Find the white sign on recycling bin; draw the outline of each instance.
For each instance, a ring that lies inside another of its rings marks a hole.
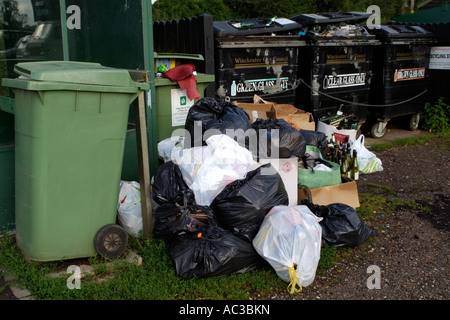
[[[430,56],[429,69],[448,70],[450,70],[450,47],[432,47],[431,49]]]
[[[194,100],[190,100],[187,96],[187,93],[185,89],[182,90],[178,89],[172,89],[171,92],[172,117],[172,127],[184,126],[186,121],[187,115],[190,108],[194,103]]]

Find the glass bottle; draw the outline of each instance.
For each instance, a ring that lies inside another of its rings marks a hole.
[[[347,144],[346,148],[345,159],[347,172],[346,173],[347,177],[351,178],[351,172],[352,162],[351,153],[351,149],[349,144]]]
[[[355,150],[353,150],[353,155],[351,163],[351,168],[350,173],[351,171],[351,179],[355,180],[355,181],[359,180],[359,167],[357,159],[357,151]]]

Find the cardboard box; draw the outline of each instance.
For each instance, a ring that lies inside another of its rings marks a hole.
[[[267,101],[266,101],[255,95],[254,103],[235,103],[237,106],[243,108],[249,116],[252,124],[257,118],[265,119],[283,119],[292,124],[294,128],[315,131],[315,123],[312,114],[297,108],[290,104],[279,104]]]
[[[292,105],[288,104],[274,104],[273,108],[275,112],[274,114],[275,118],[279,119],[283,119],[292,124],[294,128],[301,130],[301,129],[306,130],[310,130],[315,131],[315,123],[312,114],[297,108]]]
[[[237,106],[241,108],[249,115],[251,123],[252,123],[258,118],[266,120],[266,119],[273,118],[274,116],[273,104],[272,103],[268,104],[258,103],[236,103]]]
[[[288,194],[289,202],[289,206],[296,206],[298,203],[298,177],[297,173],[298,169],[298,157],[292,157],[290,158],[264,159],[260,159],[260,161],[255,164],[253,170],[264,164],[271,163],[273,167],[277,170],[281,177],[285,186],[286,190]]]
[[[356,181],[342,175],[342,183],[336,185],[319,188],[310,189],[306,188],[298,188],[298,201],[299,205],[302,199],[310,199],[314,204],[323,205],[328,205],[334,203],[343,203],[355,208],[360,206],[358,190]]]

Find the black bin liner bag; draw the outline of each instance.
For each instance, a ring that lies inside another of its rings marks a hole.
[[[165,240],[166,242],[170,242],[174,236],[182,232],[193,231],[200,227],[210,223],[215,223],[211,210],[209,207],[196,204],[194,194],[183,179],[181,171],[177,165],[171,161],[161,165],[155,173],[152,188],[152,200],[153,204],[152,208],[153,216],[153,233],[155,237]],[[204,213],[207,221],[200,221],[195,217],[198,212]]]
[[[253,240],[264,218],[271,209],[277,205],[288,205],[288,195],[281,177],[274,167],[268,163],[250,171],[244,179],[234,181],[225,187],[220,194],[219,193],[210,205],[213,212],[214,218],[222,227],[249,241]]]
[[[167,203],[177,203],[181,205],[187,203],[194,203],[194,195],[185,182],[180,169],[177,164],[173,163],[171,160],[159,166],[155,173],[151,193],[153,202],[158,206]]]
[[[285,119],[258,119],[252,124],[252,128],[257,131],[258,143],[258,158],[285,158],[296,157],[300,158],[304,155],[306,148],[306,141],[302,135],[300,130],[295,129]],[[262,138],[265,132],[267,136],[267,146],[263,143]],[[273,134],[273,129],[278,129],[278,142],[278,144],[275,139],[277,135]],[[278,156],[274,155],[272,151],[277,150],[274,148],[278,148]]]
[[[226,134],[226,129],[242,129],[244,132],[251,127],[249,116],[247,114],[243,109],[228,101],[218,101],[211,97],[206,97],[201,99],[190,108],[186,119],[185,126],[186,131],[190,134],[190,138],[185,138],[184,148],[198,147],[206,144],[205,142],[210,135],[205,135],[206,130],[215,129],[216,133]]]
[[[300,202],[305,205],[317,216],[324,219],[318,223],[322,226],[322,243],[332,247],[354,247],[362,244],[371,236],[375,235],[376,232],[370,229],[364,222],[353,207],[347,205],[342,203],[335,203],[323,206],[321,205],[316,205],[305,199]]]
[[[212,215],[212,212],[210,208],[206,206],[201,206],[194,204],[181,206],[168,202],[156,208],[153,214],[153,233],[155,237],[162,239],[167,243],[171,242],[176,235],[187,231],[194,232],[201,227],[211,224],[214,225],[216,224]],[[195,215],[199,210],[207,216],[207,221],[197,219]]]
[[[250,271],[260,267],[264,265],[264,261],[256,251],[251,243],[238,237],[218,226],[208,226],[203,228],[199,228],[196,232],[190,232],[177,235],[170,244],[170,254],[175,264],[176,273],[180,278],[184,279],[212,277],[218,277],[235,273],[242,273]]]

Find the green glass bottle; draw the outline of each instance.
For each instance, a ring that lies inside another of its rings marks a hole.
[[[346,147],[345,152],[346,150],[345,155],[346,169],[347,169],[346,173],[347,177],[351,178],[351,170],[352,162],[351,151],[350,144],[347,144]]]

